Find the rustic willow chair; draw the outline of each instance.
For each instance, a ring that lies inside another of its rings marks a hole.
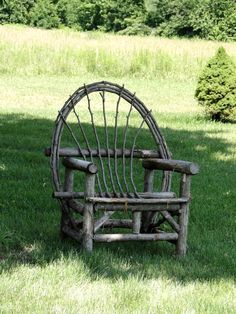
[[[92,251],[94,242],[165,240],[176,245],[176,252],[178,256],[183,256],[186,252],[187,231],[190,196],[190,185],[191,175],[198,174],[198,166],[193,163],[171,159],[170,153],[154,118],[151,113],[137,97],[122,86],[104,81],[81,86],[66,102],[60,111],[56,120],[51,146],[45,150],[46,156],[50,156],[50,162],[52,174],[54,191],[53,196],[59,200],[62,212],[61,223],[61,234],[69,236],[82,243],[83,248],[87,251]],[[170,190],[172,171],[181,173],[180,186],[180,192],[178,196]],[[125,228],[126,232],[113,233],[117,227],[119,231]],[[159,170],[155,176],[155,170]]]

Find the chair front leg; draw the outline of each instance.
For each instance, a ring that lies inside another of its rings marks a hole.
[[[185,256],[187,248],[187,240],[188,224],[189,208],[189,204],[190,200],[186,203],[182,204],[180,211],[179,220],[179,224],[180,228],[176,245],[176,252],[177,256],[182,257],[180,256]],[[191,177],[191,175],[183,174],[182,174],[181,178],[180,193],[180,197],[185,197],[190,198]]]
[[[63,239],[67,237],[63,230],[65,226],[67,228],[71,221],[71,218],[69,209],[67,201],[61,201],[61,216],[60,233],[60,237]],[[73,192],[74,174],[73,169],[65,168],[65,172],[64,189],[65,192]]]
[[[87,197],[92,197],[94,196],[95,186],[95,174],[88,174],[87,172],[85,182],[85,203],[83,215],[83,237],[82,241],[83,249],[88,252],[92,252],[93,248],[94,224],[94,210],[93,205],[92,203],[87,201]]]

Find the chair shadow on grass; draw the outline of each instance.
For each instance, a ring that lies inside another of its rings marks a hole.
[[[91,278],[103,277],[110,278],[127,278],[131,275],[142,278],[156,278],[163,276],[185,282],[195,280],[234,279],[236,266],[235,238],[236,222],[234,208],[236,193],[233,189],[236,171],[235,163],[232,159],[218,160],[217,155],[229,155],[232,148],[230,144],[216,137],[213,132],[209,135],[202,130],[193,132],[168,128],[162,130],[175,159],[192,160],[199,163],[201,170],[200,174],[193,178],[191,213],[189,231],[189,250],[187,256],[179,261],[174,256],[174,248],[171,244],[158,242],[95,244],[94,252],[91,257],[82,252],[78,243],[72,240],[61,241],[59,237],[59,226],[60,216],[59,207],[56,201],[52,199],[49,163],[43,153],[43,149],[50,145],[53,124],[51,120],[36,118],[19,114],[0,115],[1,134],[0,167],[1,192],[0,203],[0,268],[10,271],[20,264],[29,264],[45,266],[49,263],[63,257],[76,259],[87,267]]]

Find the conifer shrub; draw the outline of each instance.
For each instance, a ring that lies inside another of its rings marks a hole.
[[[204,107],[205,112],[212,120],[219,121],[224,121],[229,120],[233,118],[236,112],[236,67],[233,61],[229,55],[228,55],[223,47],[220,47],[217,52],[215,56],[209,61],[201,74],[198,81],[195,96],[199,104]]]

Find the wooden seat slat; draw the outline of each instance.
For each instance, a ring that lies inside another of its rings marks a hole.
[[[189,198],[184,198],[186,197],[180,198],[160,198],[152,199],[124,198],[113,198],[93,197],[88,197],[87,200],[94,203],[101,203],[120,204],[166,204],[172,204],[187,203],[189,200]]]
[[[155,193],[148,192],[144,192],[142,193],[138,193],[139,197],[145,199],[150,199],[173,198],[176,196],[174,192],[153,192]],[[56,198],[62,198],[67,199],[65,198],[71,199],[69,198],[77,199],[81,199],[85,197],[85,193],[83,192],[54,192],[53,195]],[[129,193],[129,198],[127,194],[121,195],[119,194],[115,196],[119,197],[121,200],[128,199],[132,199],[135,197],[134,193]],[[99,193],[95,193],[95,197],[101,198],[101,196]],[[102,198],[106,198],[105,192]]]

